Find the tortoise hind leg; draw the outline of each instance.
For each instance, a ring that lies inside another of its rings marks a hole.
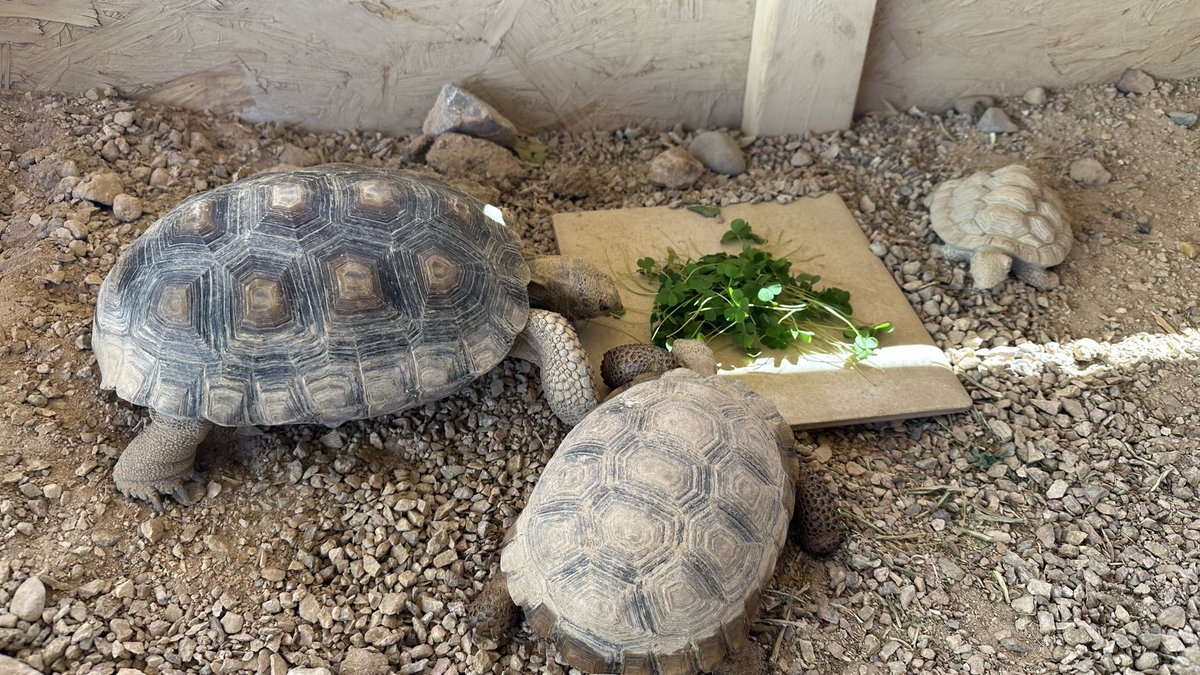
[[[128,498],[148,501],[158,513],[163,511],[160,495],[168,494],[184,505],[190,505],[191,501],[183,485],[185,480],[196,476],[194,462],[197,449],[212,428],[212,424],[204,420],[176,419],[162,415],[151,409],[151,422],[129,444],[119,458],[113,471],[113,478],[118,490]]]
[[[589,367],[587,355],[575,331],[565,317],[553,312],[535,309],[530,311],[525,329],[518,337],[511,352],[512,356],[532,362],[540,368],[544,393],[550,407],[557,417],[568,425],[574,426],[599,403]]]
[[[766,675],[770,672],[768,663],[769,657],[764,648],[752,640],[748,640],[743,648],[732,655],[719,667],[713,671],[713,675]]]
[[[1014,260],[1012,270],[1015,276],[1025,281],[1032,286],[1040,290],[1052,290],[1058,287],[1060,282],[1058,275],[1043,268],[1020,260]]]

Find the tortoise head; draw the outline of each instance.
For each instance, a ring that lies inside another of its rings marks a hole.
[[[623,308],[616,284],[612,278],[587,261],[577,258],[565,256],[537,256],[528,261],[531,273],[529,288],[529,298],[532,306],[556,312],[572,321],[597,317],[620,312]]]
[[[601,372],[605,384],[616,394],[633,384],[655,378],[665,372],[677,368],[686,368],[703,375],[714,375],[717,369],[715,355],[709,346],[699,340],[677,339],[672,344],[670,352],[656,345],[641,343],[632,343],[610,348],[602,357]]]

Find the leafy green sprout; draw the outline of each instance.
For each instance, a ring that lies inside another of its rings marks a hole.
[[[647,256],[636,261],[640,273],[658,280],[659,285],[651,317],[653,343],[663,347],[680,338],[709,340],[726,334],[747,356],[756,357],[765,349],[785,350],[802,345],[821,344],[846,354],[848,362],[856,363],[874,356],[879,345],[877,336],[892,332],[892,323],[864,324],[853,319],[849,293],[839,288],[814,289],[820,277],[792,272],[790,260],[778,258],[754,244],[765,245],[767,240],[755,233],[744,219],[734,219],[720,242],[743,241],[742,250],[738,255],[721,252],[684,260],[670,247],[665,262]]]

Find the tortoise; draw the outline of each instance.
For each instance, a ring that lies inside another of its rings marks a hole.
[[[795,455],[793,432],[770,401],[739,382],[715,374],[714,356],[701,342],[675,340],[672,350],[687,367],[672,369],[613,393],[567,434],[534,487],[527,504],[505,536],[497,573],[472,601],[469,617],[475,637],[498,642],[510,637],[523,612],[535,634],[554,643],[560,660],[582,671],[681,675],[716,669],[742,651],[789,531],[804,551],[826,557],[837,549],[845,533],[827,485]]]
[[[1063,202],[1054,190],[1039,185],[1028,168],[1019,164],[1012,164],[990,172],[977,172],[967,177],[944,181],[931,193],[929,210],[932,228],[946,244],[938,248],[944,257],[955,262],[969,261],[973,286],[982,289],[991,289],[1001,284],[1010,272],[1038,289],[1049,290],[1058,286],[1058,276],[1046,269],[1063,262],[1073,245],[1073,235]]]
[[[510,355],[539,364],[548,406],[563,423],[571,426],[598,402],[586,355],[571,322],[621,310],[614,280],[583,260],[558,256],[522,257],[519,239],[504,222],[500,211],[435,178],[411,172],[335,163],[251,177],[186,198],[157,221],[122,254],[99,288],[91,341],[102,374],[101,387],[150,410],[150,424],[127,445],[112,474],[119,491],[162,510],[160,494],[188,503],[184,480],[200,478],[192,466],[197,448],[214,427],[227,433],[239,426],[339,423],[395,413],[456,393]]]

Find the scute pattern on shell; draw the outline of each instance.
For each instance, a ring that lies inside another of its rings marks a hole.
[[[743,645],[763,588],[771,579],[795,503],[794,477],[785,458],[794,457],[792,432],[771,403],[738,382],[679,369],[634,387],[598,407],[568,434],[544,470],[500,558],[513,601],[524,608],[534,630],[555,642],[566,661],[586,672],[691,673],[712,668]]]
[[[1073,235],[1061,199],[1053,190],[1039,185],[1027,167],[1020,165],[1010,165],[991,172],[978,172],[964,178],[945,181],[935,189],[930,198],[931,227],[947,244],[961,249],[974,250],[990,247],[1001,249],[1022,260],[1043,267],[1056,265],[1065,259],[1073,243]]]
[[[227,426],[302,423],[333,423],[391,413],[449,395],[502,361],[527,319],[529,272],[514,234],[482,213],[483,204],[446,184],[413,173],[336,164],[248,178],[186,199],[147,230],[119,260],[100,288],[92,342],[103,376],[102,384],[131,402],[172,416],[205,419]]]

